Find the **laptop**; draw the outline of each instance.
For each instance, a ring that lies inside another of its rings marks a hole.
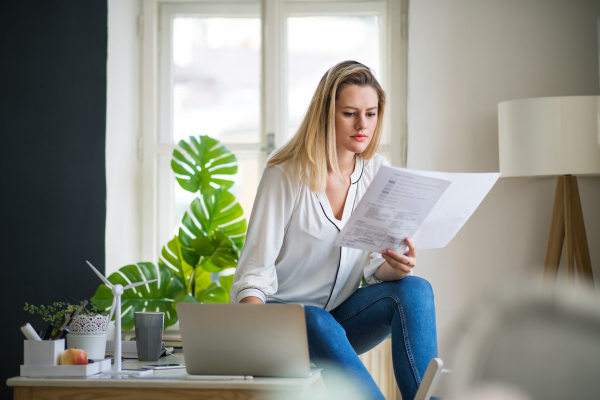
[[[251,304],[179,303],[177,307],[181,337],[187,373],[191,375],[231,375],[277,377],[307,377],[311,375],[304,310],[304,306],[297,304],[275,304],[255,305]]]

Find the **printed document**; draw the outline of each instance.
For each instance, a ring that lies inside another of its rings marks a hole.
[[[388,249],[396,249],[400,252],[404,252],[407,246],[402,242],[407,237],[412,239],[418,249],[439,248],[446,246],[466,222],[499,178],[500,173],[450,173],[414,170],[388,166],[382,166],[348,221],[332,245],[361,249],[382,254]]]

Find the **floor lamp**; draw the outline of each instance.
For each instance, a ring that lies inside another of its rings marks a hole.
[[[500,169],[503,177],[546,176],[558,176],[544,265],[544,277],[556,279],[563,246],[565,242],[567,279],[573,281],[576,264],[580,281],[593,284],[593,276],[576,176],[600,174],[600,96],[571,96],[522,99],[502,102],[498,104]]]

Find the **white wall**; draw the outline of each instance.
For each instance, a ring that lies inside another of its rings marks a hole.
[[[141,236],[140,232],[141,220],[140,200],[141,190],[141,164],[137,158],[137,139],[140,127],[140,41],[137,30],[137,17],[140,12],[140,0],[108,0],[108,45],[107,78],[106,168],[107,190],[106,249],[106,273],[110,274],[125,265],[141,261]]]
[[[416,0],[410,2],[409,21],[409,65],[408,164],[410,168],[459,172],[498,172],[497,102],[535,96],[599,95],[598,43],[599,0]],[[555,178],[501,178],[477,211],[449,245],[444,249],[424,250],[419,253],[419,265],[415,273],[430,280],[435,290],[441,356],[453,345],[443,341],[464,308],[510,277],[522,277],[530,273],[541,276],[555,187]],[[597,206],[600,202],[600,177],[578,178],[586,228],[597,288],[600,288],[600,220]],[[564,254],[561,270],[564,275]]]

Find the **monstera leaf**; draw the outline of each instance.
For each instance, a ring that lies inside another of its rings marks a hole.
[[[190,289],[188,293],[196,295],[200,291],[205,289],[209,287],[211,283],[211,278],[210,273],[203,269],[199,267],[195,270],[194,280],[194,284],[193,291]]]
[[[203,192],[201,196],[195,199],[190,206],[190,211],[195,220],[186,212],[182,220],[182,224],[195,238],[203,235],[212,235],[216,231],[221,231],[229,236],[238,249],[242,248],[244,242],[247,225],[245,218],[243,218],[243,211],[241,205],[237,203],[235,197],[224,187],[213,189],[209,189]],[[179,240],[183,246],[189,249],[193,248],[191,241],[192,237],[182,229],[179,230]]]
[[[220,286],[216,283],[212,283],[202,290],[198,290],[196,297],[189,295],[183,295],[174,300],[176,304],[183,302],[199,303],[197,302],[207,303],[211,302],[228,303],[230,298],[229,294],[233,283],[234,275],[233,275],[219,277]]]
[[[182,251],[186,251],[181,245],[177,235],[175,235],[173,239],[167,243],[167,245],[162,248],[161,254],[162,258],[159,258],[159,262],[166,264],[177,275],[181,278],[183,285],[187,288],[190,284],[194,270],[195,264],[190,264],[185,261],[186,257],[182,256]]]
[[[188,263],[201,266],[206,271],[215,273],[220,272],[224,269],[229,268],[236,268],[239,257],[239,252],[237,248],[230,238],[221,231],[217,231],[212,235],[205,235],[202,233],[190,242],[194,251],[185,251],[184,258]]]
[[[234,274],[226,276],[221,276],[219,279],[221,286],[226,292],[228,295],[228,300],[226,301],[229,301],[229,295],[231,288],[233,284]]]
[[[134,327],[134,312],[141,311],[159,311],[165,313],[165,327],[175,324],[178,320],[174,300],[180,296],[184,288],[181,278],[176,274],[165,264],[159,263],[158,267],[153,264],[147,262],[124,266],[117,272],[110,275],[107,279],[113,284],[120,284],[125,286],[131,283],[157,279],[157,281],[126,290],[121,297],[122,323],[122,329],[130,329]],[[97,290],[91,300],[100,310],[105,310],[112,305],[113,296],[110,288],[103,284]]]
[[[220,145],[219,141],[208,136],[198,136],[198,140],[195,136],[190,136],[190,144],[182,139],[179,144],[186,154],[182,154],[178,149],[173,150],[173,158],[171,162],[172,170],[175,172],[177,180],[183,189],[194,193],[199,191],[202,193],[206,190],[214,187],[223,186],[230,188],[234,183],[232,180],[224,179],[222,175],[232,175],[238,172],[237,159],[225,146]]]
[[[194,267],[198,262],[200,256],[196,254],[193,250],[187,249],[181,246],[176,234],[173,239],[162,249],[161,253],[162,257],[158,260],[165,264],[176,274],[181,278],[184,286],[186,295],[193,295],[195,291],[207,288],[211,282],[210,274],[206,271]]]
[[[233,274],[228,276],[223,276],[219,278],[220,286],[213,282],[209,287],[205,289],[198,292],[196,296],[196,300],[201,303],[228,303],[230,299],[229,293],[233,282]]]

